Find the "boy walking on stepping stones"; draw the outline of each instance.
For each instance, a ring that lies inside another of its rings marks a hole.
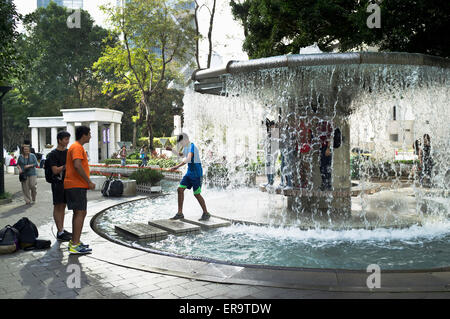
[[[178,187],[178,213],[171,219],[175,220],[184,218],[183,212],[184,192],[186,188],[189,189],[193,188],[194,196],[198,201],[203,211],[202,217],[198,220],[204,221],[208,220],[211,215],[208,213],[204,199],[201,195],[201,189],[203,172],[198,149],[194,144],[190,142],[187,134],[183,133],[177,137],[177,147],[176,145],[177,156],[181,155],[180,151],[183,150],[184,160],[179,164],[171,168],[171,170],[175,170],[188,163],[188,168],[187,172],[181,181]]]

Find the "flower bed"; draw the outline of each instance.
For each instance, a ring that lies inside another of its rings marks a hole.
[[[99,175],[110,176],[111,174],[115,174],[115,176],[121,175],[122,176],[130,176],[131,174],[139,169],[150,170],[157,170],[161,172],[164,176],[164,178],[177,180],[182,178],[182,172],[177,170],[176,171],[170,170],[166,168],[144,167],[132,166],[108,165],[94,164],[90,165],[91,172]]]
[[[148,165],[157,165],[163,168],[169,168],[175,166],[177,163],[171,159],[165,158],[159,157],[161,158],[155,158],[151,157],[147,162]],[[113,165],[115,164],[120,165],[121,163],[121,159],[107,159],[104,161],[106,166],[107,165]],[[140,159],[127,159],[126,162],[128,164],[140,165],[142,164],[142,160]],[[124,166],[127,167],[131,165],[129,165]]]

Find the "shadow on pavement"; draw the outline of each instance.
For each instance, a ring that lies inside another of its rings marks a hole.
[[[21,280],[24,287],[29,287],[24,299],[36,299],[45,298],[70,299],[75,298],[78,294],[76,289],[81,287],[81,283],[86,282],[87,278],[82,270],[82,266],[79,261],[77,256],[71,255],[64,257],[63,250],[66,247],[61,247],[61,243],[56,241],[42,256],[26,264],[20,271]],[[37,250],[32,252],[27,252],[36,255],[42,254],[44,252]]]

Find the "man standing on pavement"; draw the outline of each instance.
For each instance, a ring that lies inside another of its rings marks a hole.
[[[83,145],[89,142],[91,138],[90,128],[84,126],[76,127],[76,141],[70,147],[67,154],[66,169],[66,173],[64,181],[64,187],[66,195],[68,209],[73,210],[72,230],[73,234],[68,247],[70,254],[87,254],[91,253],[92,249],[88,248],[88,245],[83,244],[80,239],[85,217],[87,213],[87,189],[95,190],[95,185],[90,179],[89,167],[87,155]]]
[[[68,153],[67,146],[70,140],[70,132],[62,131],[57,134],[57,140],[58,144],[57,148],[51,151],[47,157],[45,165],[50,167],[52,173],[51,186],[53,198],[53,206],[54,204],[53,215],[57,230],[57,240],[62,241],[68,241],[73,238],[71,233],[64,230],[64,222],[66,203],[67,203],[65,194],[64,185],[67,151]]]

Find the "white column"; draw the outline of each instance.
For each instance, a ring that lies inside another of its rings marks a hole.
[[[90,163],[98,163],[99,159],[98,152],[98,143],[99,139],[98,130],[98,122],[90,122],[89,126],[90,128],[91,134],[91,138],[89,144],[89,153]]]
[[[39,143],[39,135],[38,128],[33,127],[31,130],[31,139],[32,137],[31,143],[31,147],[36,149],[34,150],[37,151],[38,151]]]
[[[117,147],[115,141],[116,143],[115,134],[115,127],[116,127],[115,123],[111,123],[110,126],[110,136],[109,151],[110,157],[115,152],[116,152]]]
[[[115,142],[116,142],[115,144],[117,149],[119,149],[119,147],[117,143],[120,142],[121,142],[121,124],[117,123],[116,122],[115,129],[116,129],[115,132],[115,138],[116,138]]]
[[[105,128],[102,124],[100,127],[100,135],[101,151],[101,156],[102,160],[106,159],[107,158],[106,153],[107,150],[106,145],[103,141],[103,131]]]
[[[75,124],[72,122],[67,122],[67,127],[66,131],[70,134],[70,141],[68,147],[75,142]]]
[[[46,128],[39,128],[39,144],[38,149],[35,149],[35,151],[40,153],[44,150],[46,142]]]
[[[51,143],[53,146],[53,148],[56,148],[58,143],[57,142],[57,132],[58,134],[57,128],[53,127],[51,129]]]

